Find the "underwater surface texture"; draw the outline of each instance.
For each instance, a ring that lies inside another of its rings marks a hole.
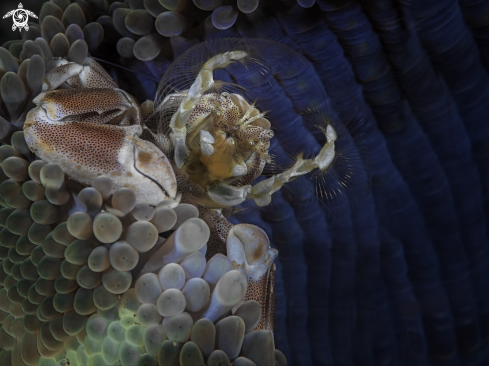
[[[314,185],[304,177],[274,195],[271,205],[260,208],[251,204],[230,217],[231,223],[250,223],[263,228],[278,251],[275,296],[275,348],[283,352],[291,366],[417,366],[489,366],[489,0],[374,0],[260,1],[256,10],[247,13],[234,9],[229,15],[219,1],[207,1],[209,8],[203,11],[181,1],[137,1],[113,2],[76,0],[87,9],[85,23],[100,23],[101,27],[81,31],[92,53],[120,86],[141,102],[154,100],[160,79],[173,60],[194,44],[218,38],[263,38],[287,45],[306,58],[309,68],[264,51],[263,59],[287,71],[288,78],[253,91],[276,131],[273,150],[298,152],[305,143],[299,137],[300,119],[286,124],[289,109],[307,104],[308,94],[294,92],[294,86],[314,79],[321,83],[334,109],[335,117],[348,126],[355,126],[356,142],[371,176],[369,189],[345,189],[348,194],[332,199],[312,199]],[[3,46],[19,59],[24,41],[42,36],[51,40],[57,31],[33,27],[21,41],[19,32],[3,31],[3,38],[13,39]],[[192,19],[192,25],[177,29],[183,21],[165,30],[171,38],[155,32],[152,21],[168,9]],[[150,21],[146,31],[136,20],[134,27],[123,17],[147,8]],[[25,2],[24,7],[41,14],[40,2]],[[46,14],[62,17],[55,10],[43,8]],[[51,0],[61,8],[71,1]],[[74,38],[85,25],[70,30]],[[3,103],[1,113],[8,121],[9,115]],[[250,7],[259,1],[237,1]],[[148,44],[138,41],[147,36]]]

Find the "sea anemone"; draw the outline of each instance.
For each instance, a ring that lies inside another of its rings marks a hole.
[[[110,365],[118,362],[122,365],[154,365],[161,364],[200,365],[229,364],[237,359],[244,365],[267,364],[284,355],[275,350],[272,334],[264,330],[255,330],[262,315],[261,305],[255,301],[243,302],[247,287],[247,278],[241,271],[235,270],[229,258],[219,253],[206,262],[205,255],[209,229],[194,207],[186,204],[170,207],[169,202],[163,202],[155,208],[138,202],[133,191],[123,188],[114,191],[111,179],[105,175],[97,178],[90,187],[82,188],[73,196],[60,166],[36,160],[30,164],[14,146],[2,145],[2,170],[6,177],[0,185],[0,192],[5,208],[0,210],[2,230],[0,235],[5,252],[2,256],[0,300],[3,324],[1,342],[5,358],[10,355],[12,364],[45,365],[67,362],[71,364]],[[157,236],[168,232],[167,239]],[[164,250],[170,245],[174,247],[173,251]],[[155,270],[159,263],[168,263]]]
[[[126,238],[130,224],[145,222],[130,229],[137,235],[156,229],[159,235],[173,229],[168,222],[181,207],[153,207],[127,199],[111,201],[110,178],[103,177],[91,187],[78,187],[52,166],[36,159],[26,146],[21,129],[25,114],[34,106],[31,101],[42,89],[42,75],[53,67],[44,57],[57,56],[79,60],[89,54],[98,59],[120,86],[142,102],[154,99],[159,82],[172,60],[202,41],[228,37],[263,38],[287,44],[306,57],[312,69],[305,72],[291,61],[265,54],[273,65],[289,67],[290,78],[274,86],[274,93],[257,93],[261,106],[278,125],[288,113],[287,105],[304,105],[308,97],[294,92],[294,87],[312,79],[319,80],[343,123],[357,126],[357,143],[371,172],[371,191],[312,200],[310,180],[301,178],[287,190],[275,194],[271,206],[260,208],[251,205],[229,217],[231,222],[255,224],[265,231],[280,255],[276,262],[274,347],[283,351],[291,365],[378,365],[385,364],[482,365],[487,363],[489,328],[487,217],[487,95],[488,91],[487,2],[456,1],[304,1],[208,1],[130,0],[123,2],[53,0],[43,4],[38,23],[30,23],[30,30],[0,48],[0,90],[2,97],[0,128],[2,172],[0,223],[4,228],[0,233],[2,266],[0,307],[2,319],[0,364],[37,364],[35,347],[22,351],[21,344],[37,344],[42,360],[67,352],[70,358],[102,365],[122,347],[129,362],[151,365],[155,357],[185,364],[185,360],[225,362],[236,355],[238,345],[226,343],[229,339],[240,339],[240,352],[250,360],[237,357],[233,365],[252,365],[256,343],[273,352],[268,333],[248,337],[257,304],[247,301],[233,315],[214,322],[194,319],[189,309],[175,315],[177,325],[167,321],[167,328],[182,327],[186,344],[169,341],[163,325],[153,324],[162,317],[157,304],[138,297],[135,289],[144,255],[158,247],[140,253]],[[186,290],[212,290],[221,274],[204,269],[201,282],[186,276],[203,268],[201,257],[197,253],[188,266],[160,266],[163,274],[175,267],[176,278],[163,278],[163,283],[177,281],[182,298],[196,310],[200,304],[194,297],[185,298]],[[294,128],[278,132],[274,150],[285,155],[302,143],[293,139]],[[70,315],[70,324],[80,331],[64,341],[62,316],[49,318],[61,310]],[[147,276],[155,298],[162,280]],[[75,202],[70,192],[77,192],[79,212],[64,210]],[[127,300],[127,309],[114,305],[118,295]],[[275,350],[275,364],[285,364],[284,355]],[[161,348],[146,344],[149,338],[164,342]],[[205,343],[211,333],[224,343]],[[55,175],[43,184],[41,171]],[[109,289],[127,288],[124,293],[114,295]],[[90,330],[83,324],[90,315]],[[227,263],[225,256],[211,259]],[[87,240],[96,237],[97,247]],[[79,317],[74,305],[85,314]],[[196,218],[188,212],[181,217]],[[120,219],[115,210],[125,213]]]

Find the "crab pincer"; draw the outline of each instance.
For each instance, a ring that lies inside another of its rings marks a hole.
[[[90,184],[97,176],[106,175],[113,179],[116,188],[126,187],[135,191],[138,201],[154,205],[165,199],[175,199],[177,192],[176,178],[170,163],[164,153],[155,146],[139,137],[144,130],[141,124],[142,114],[139,105],[132,96],[119,89],[91,88],[66,89],[44,92],[34,99],[35,107],[27,116],[24,126],[25,138],[32,151],[43,160],[58,164],[71,178],[83,184]]]

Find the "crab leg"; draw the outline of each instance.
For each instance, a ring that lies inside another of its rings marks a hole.
[[[336,132],[332,126],[328,125],[325,134],[326,134],[327,142],[323,147],[317,156],[313,159],[299,159],[292,167],[281,173],[275,175],[252,186],[248,185],[240,187],[236,187],[222,183],[217,184],[209,189],[209,195],[215,201],[225,206],[233,206],[241,203],[247,199],[253,199],[258,206],[267,206],[271,201],[271,195],[278,190],[285,184],[293,180],[297,177],[307,174],[316,169],[323,171],[327,170],[333,161],[335,156],[335,142],[337,138]]]
[[[222,214],[220,210],[210,209],[201,207],[199,216],[209,225],[210,235],[207,245],[207,251],[206,256],[207,260],[219,253],[226,254],[231,261],[234,269],[240,270],[247,278],[247,289],[243,300],[235,306],[235,310],[244,302],[254,300],[260,304],[262,313],[260,320],[254,330],[266,330],[273,331],[274,304],[275,298],[274,292],[276,267],[274,261],[278,254],[276,249],[271,248],[268,236],[261,228],[250,224],[244,224],[232,225]]]

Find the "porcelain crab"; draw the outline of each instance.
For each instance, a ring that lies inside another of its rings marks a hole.
[[[227,253],[236,268],[242,270],[248,277],[248,291],[244,300],[257,300],[262,306],[263,314],[259,329],[273,329],[273,314],[274,260],[278,252],[272,248],[264,231],[254,225],[244,224],[232,226],[223,215],[221,209],[235,206],[250,198],[260,205],[269,205],[272,194],[288,182],[315,169],[326,170],[335,158],[336,132],[330,124],[325,130],[327,142],[314,159],[298,159],[293,166],[254,185],[251,183],[261,174],[270,157],[268,151],[273,134],[270,121],[240,93],[221,90],[223,83],[214,80],[214,70],[224,68],[233,63],[245,63],[254,57],[250,48],[240,47],[207,56],[200,64],[187,88],[165,87],[165,81],[157,103],[147,102],[141,106],[132,95],[118,88],[111,77],[96,61],[89,57],[81,64],[58,59],[58,65],[46,74],[42,92],[33,101],[36,107],[28,113],[24,127],[26,141],[32,151],[43,160],[58,164],[69,177],[87,186],[99,175],[109,175],[117,187],[132,188],[140,202],[156,205],[162,201],[190,203],[199,208],[200,216],[210,226],[212,234],[208,246],[207,256],[211,257],[217,253]],[[194,51],[190,50],[190,54],[184,55],[176,63],[186,63]],[[172,77],[175,70],[171,68],[166,72]]]

